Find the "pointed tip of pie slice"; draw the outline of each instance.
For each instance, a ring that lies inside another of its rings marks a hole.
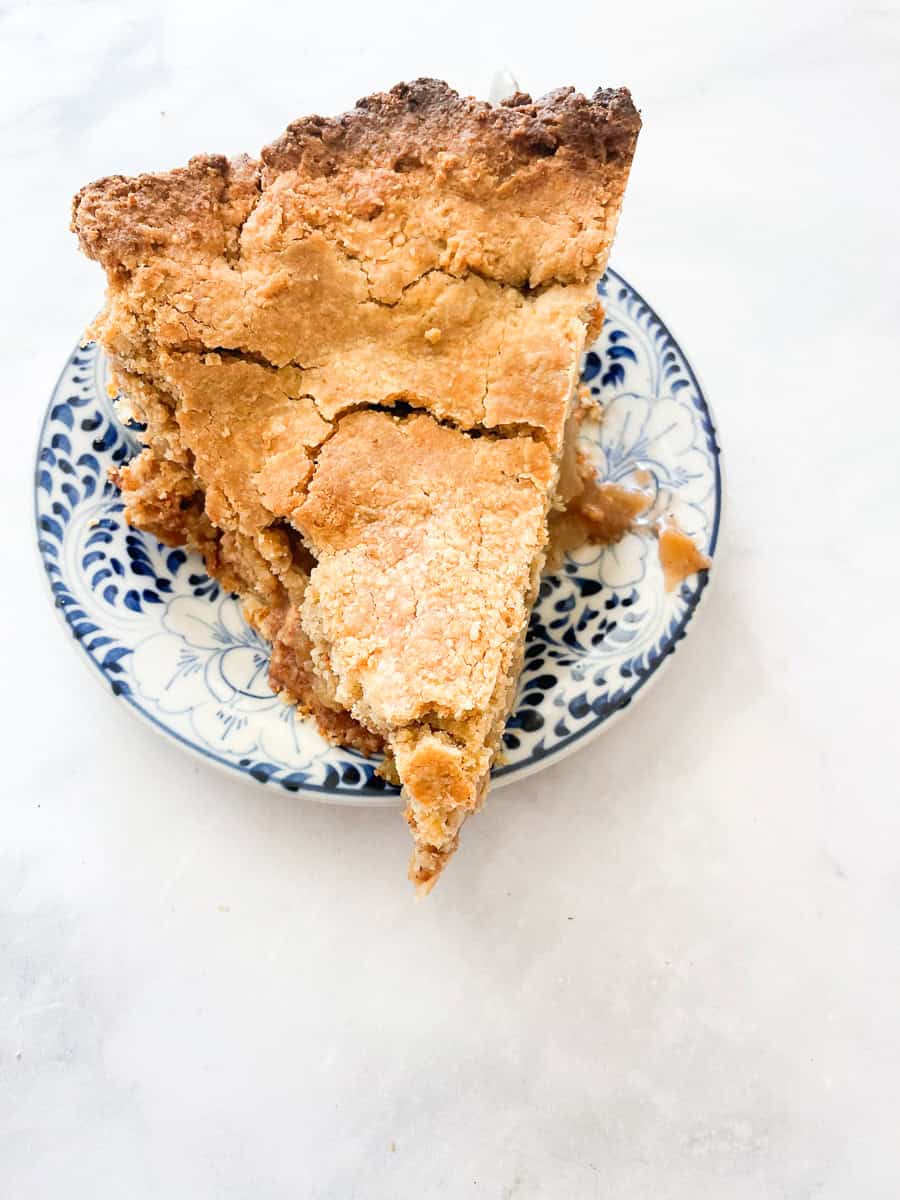
[[[452,848],[442,851],[432,847],[416,845],[410,859],[408,876],[414,887],[416,899],[421,901],[432,891],[444,867],[456,848],[455,843]]]
[[[420,899],[431,891],[443,869],[458,847],[460,829],[467,817],[479,807],[486,787],[491,756],[485,746],[464,746],[457,744],[443,731],[422,728],[404,731],[391,742],[407,805],[405,816],[415,841],[408,874]]]

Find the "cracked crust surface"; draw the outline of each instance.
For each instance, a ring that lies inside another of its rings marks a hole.
[[[402,419],[376,410],[347,414],[319,455],[306,498],[291,518],[317,558],[300,608],[315,671],[336,704],[385,740],[407,794],[407,818],[417,843],[409,874],[425,892],[456,847],[460,824],[482,802],[494,750],[514,693],[531,605],[536,563],[542,561],[555,464],[544,444],[528,438],[473,438],[421,414]]]
[[[627,89],[600,89],[589,99],[566,87],[533,102],[522,93],[498,107],[460,96],[440,80],[421,79],[360,100],[355,109],[335,119],[310,116],[292,124],[281,138],[262,151],[261,162],[201,155],[183,169],[128,179],[117,175],[87,186],[74,198],[73,223],[86,253],[113,271],[131,271],[145,266],[150,255],[169,260],[197,256],[248,257],[248,251],[289,248],[299,232],[320,231],[366,268],[375,299],[390,303],[412,281],[436,266],[458,277],[471,272],[516,287],[587,281],[609,247],[641,122]]]
[[[585,330],[601,320],[593,283],[605,267],[640,122],[626,90],[600,91],[588,99],[566,88],[535,102],[521,93],[499,108],[461,97],[438,81],[420,80],[365,99],[341,118],[298,120],[256,159],[198,156],[183,169],[129,179],[114,176],[83,188],[73,203],[73,227],[85,252],[105,266],[108,304],[91,331],[103,342],[130,410],[146,426],[144,454],[116,474],[130,521],[168,542],[199,548],[211,572],[243,598],[248,618],[272,644],[271,685],[315,716],[326,735],[368,753],[384,747],[403,784],[416,848],[409,874],[427,892],[457,843],[460,824],[483,800],[492,760],[514,695],[530,607],[536,591]]]
[[[321,450],[306,498],[291,516],[317,560],[303,602],[303,623],[313,641],[313,659],[321,676],[334,680],[335,700],[364,724],[388,737],[394,730],[420,720],[459,722],[488,709],[497,679],[508,671],[509,651],[529,616],[524,602],[532,564],[545,542],[545,517],[554,475],[547,447],[528,438],[472,438],[423,414],[401,419],[381,411],[361,411],[342,417],[338,430]]]
[[[461,97],[439,81],[420,80],[368,98],[341,118],[298,121],[256,161],[199,155],[187,168],[129,179],[110,177],[82,189],[73,204],[73,224],[85,253],[103,263],[111,279],[109,311],[97,330],[102,339],[130,317],[138,320],[155,343],[172,349],[241,351],[277,366],[295,365],[327,418],[349,406],[406,399],[462,426],[525,423],[557,438],[568,400],[569,364],[593,298],[592,283],[605,267],[640,121],[626,90],[598,91],[590,100],[566,88],[533,103],[520,94],[513,107],[496,107]]]

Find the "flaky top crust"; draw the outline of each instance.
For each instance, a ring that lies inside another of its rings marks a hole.
[[[239,235],[243,225],[260,196],[260,164],[245,155],[230,160],[220,155],[199,155],[191,158],[187,167],[130,177],[113,174],[83,187],[73,198],[71,228],[77,233],[82,251],[114,274],[130,270],[166,252],[179,250],[229,258],[237,256]]]
[[[544,521],[554,470],[547,448],[530,438],[473,438],[419,413],[403,419],[381,411],[364,410],[347,414],[319,452],[305,498],[291,516],[317,560],[304,601],[303,622],[313,641],[313,656],[322,676],[334,676],[337,701],[368,727],[389,737],[398,728],[431,715],[456,722],[488,710],[498,679],[507,671],[512,651],[528,620],[527,594],[531,569],[545,539]]]
[[[129,271],[162,255],[189,250],[232,259],[242,253],[241,232],[248,219],[274,245],[273,219],[281,232],[297,223],[333,233],[354,254],[361,238],[384,269],[376,271],[376,298],[388,301],[423,269],[439,267],[459,276],[470,268],[506,284],[534,287],[550,281],[581,282],[598,264],[611,236],[641,121],[626,89],[601,89],[589,99],[567,87],[535,101],[521,92],[499,107],[461,96],[439,80],[421,79],[360,100],[355,109],[337,118],[307,117],[292,124],[280,138],[262,151],[261,161],[200,155],[183,168],[158,174],[101,179],[78,192],[73,204],[73,224],[85,252],[113,272]],[[408,224],[410,192],[420,201],[433,191],[437,203]],[[398,216],[405,236],[398,240]]]
[[[278,368],[294,366],[303,371],[303,386],[329,420],[350,406],[408,401],[464,428],[529,425],[558,448],[595,279],[606,265],[639,125],[628,91],[599,91],[590,99],[564,88],[534,103],[522,93],[498,107],[461,97],[443,82],[421,80],[363,99],[352,112],[335,119],[306,117],[265,150],[260,161],[199,155],[186,168],[133,178],[111,177],[85,187],[74,200],[73,223],[85,252],[105,265],[110,282],[108,315],[98,334],[105,343],[132,322],[158,345],[176,353],[231,350]]]

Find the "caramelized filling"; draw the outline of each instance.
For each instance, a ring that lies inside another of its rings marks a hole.
[[[639,521],[652,505],[652,497],[639,489],[627,488],[613,482],[597,482],[590,473],[590,466],[568,450],[564,453],[557,498],[565,507],[551,511],[548,521],[550,541],[544,570],[551,572],[560,569],[567,553],[587,543],[600,546],[614,545],[628,533],[637,529],[657,535],[659,560],[663,570],[665,591],[671,592],[684,580],[697,571],[708,569],[712,562],[671,517],[663,517],[651,523]],[[642,469],[633,473],[633,478],[645,485],[651,482],[650,474]]]
[[[708,569],[712,561],[698,549],[693,540],[670,519],[659,527],[659,556],[663,571],[666,591],[671,592],[684,580],[697,571]]]
[[[549,520],[549,546],[546,569],[552,571],[560,569],[567,553],[589,542],[601,546],[613,545],[633,528],[636,521],[649,507],[651,500],[645,493],[625,488],[615,483],[598,483],[592,479],[585,479],[583,489],[569,501],[565,509],[552,511]]]
[[[301,709],[314,717],[321,734],[334,743],[357,750],[367,756],[380,752],[384,746],[382,737],[363,726],[345,709],[332,707],[322,698],[320,686],[312,663],[310,642],[302,628],[298,607],[282,608],[267,614],[266,633],[272,644],[269,674],[270,686],[277,692],[286,693]]]

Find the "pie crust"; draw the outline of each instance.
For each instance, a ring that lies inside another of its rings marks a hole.
[[[641,122],[626,90],[599,90],[590,99],[564,88],[536,101],[521,93],[498,107],[460,96],[442,82],[422,79],[367,98],[342,117],[298,120],[257,159],[200,156],[170,173],[101,179],[75,196],[72,222],[84,252],[101,263],[108,276],[107,304],[90,331],[107,349],[124,406],[145,427],[143,452],[115,475],[131,523],[169,544],[188,545],[203,554],[209,572],[242,597],[247,617],[272,644],[270,683],[316,719],[326,737],[368,753],[385,751],[387,774],[402,783],[414,845],[409,877],[426,893],[457,846],[460,825],[481,804],[516,686],[529,616],[548,546],[548,518],[560,505],[560,471],[577,427],[576,381],[584,340],[602,321],[594,286],[605,267]]]

